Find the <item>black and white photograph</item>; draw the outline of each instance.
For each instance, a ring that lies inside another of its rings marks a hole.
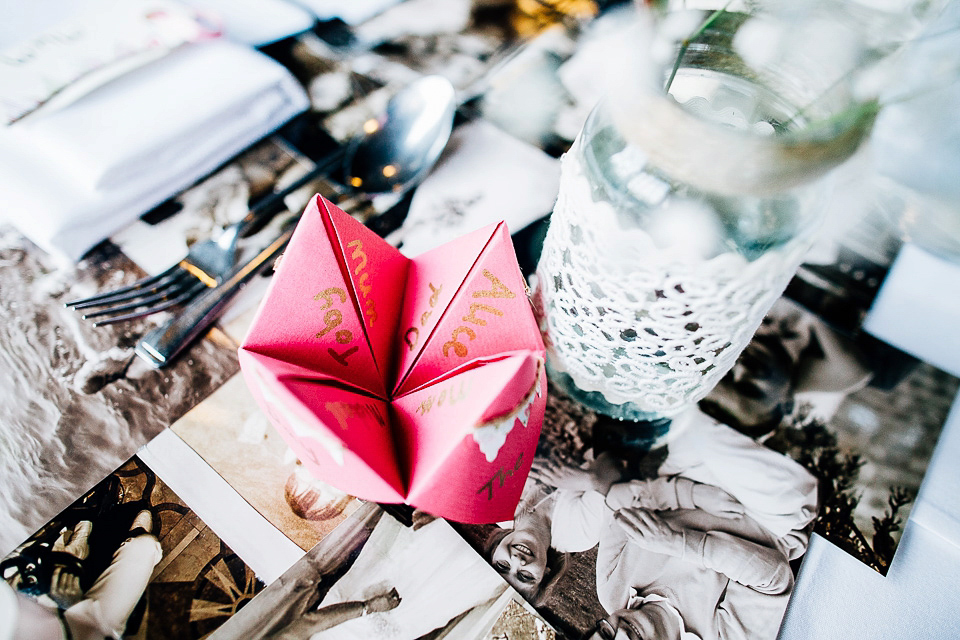
[[[957,378],[913,358],[896,384],[873,388],[869,359],[858,346],[792,300],[779,299],[731,371],[699,405],[674,419],[670,429],[678,434],[664,446],[629,455],[620,445],[631,425],[586,410],[552,388],[538,454],[513,521],[495,526],[456,526],[468,540],[561,634],[577,638],[593,632],[612,638],[618,628],[637,628],[640,636],[718,638],[775,638],[810,536],[817,533],[878,572],[885,573],[894,556],[900,535],[958,388]]]
[[[490,631],[509,599],[518,595],[443,519],[435,519],[422,512],[400,509],[396,518],[391,511],[372,503],[366,503],[213,635],[216,640],[236,639],[378,638],[413,639],[422,638],[482,638]]]
[[[14,549],[0,563],[3,580],[19,594],[19,617],[35,625],[37,638],[93,638],[114,637],[137,638],[205,638],[265,587],[252,571],[139,457],[132,458]],[[9,608],[4,615],[16,615]]]

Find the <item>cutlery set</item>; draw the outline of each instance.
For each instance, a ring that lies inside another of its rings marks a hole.
[[[181,310],[170,321],[146,334],[137,344],[135,352],[154,367],[162,368],[213,324],[232,300],[252,278],[266,270],[282,252],[294,230],[299,214],[286,223],[281,234],[246,262],[237,264],[239,240],[265,220],[276,214],[285,196],[342,166],[350,184],[367,199],[380,193],[395,193],[398,202],[427,175],[443,151],[451,133],[457,105],[453,86],[441,76],[425,76],[407,85],[391,98],[383,114],[366,122],[362,133],[319,162],[303,176],[254,205],[243,219],[225,228],[219,236],[193,245],[186,256],[163,272],[111,291],[68,302],[66,306],[80,311],[97,326],[130,320],[180,306]],[[402,221],[388,211],[377,217],[389,216],[391,225],[372,225],[381,236],[394,230]],[[358,192],[350,200],[357,202]]]

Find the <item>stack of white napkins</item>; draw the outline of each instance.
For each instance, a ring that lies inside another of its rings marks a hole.
[[[125,224],[190,185],[309,106],[303,88],[283,66],[251,48],[222,38],[188,45],[110,81],[62,108],[37,112],[0,130],[0,215],[46,251],[75,260]]]

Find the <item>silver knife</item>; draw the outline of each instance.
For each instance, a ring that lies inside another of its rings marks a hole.
[[[149,332],[136,344],[135,353],[156,368],[162,368],[171,362],[176,355],[213,324],[236,294],[240,292],[250,280],[273,264],[274,260],[282,253],[294,231],[295,225],[291,224],[284,232],[247,262],[238,266],[229,273],[220,284],[202,293],[184,307],[183,312],[164,325]]]

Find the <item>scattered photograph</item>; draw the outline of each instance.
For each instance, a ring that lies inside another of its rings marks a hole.
[[[619,629],[632,629],[639,637],[775,639],[810,536],[817,533],[881,573],[885,573],[959,383],[957,379],[924,363],[895,356],[883,345],[873,355],[791,300],[779,300],[736,365],[705,400],[673,421],[676,435],[666,446],[646,452],[630,449],[631,425],[589,412],[552,388],[536,460],[512,522],[495,525],[454,525],[459,532],[563,637],[614,637]],[[890,375],[894,360],[900,364],[898,380]],[[876,362],[890,363],[878,375]]]
[[[239,370],[234,345],[207,339],[196,344],[178,361],[163,370],[155,370],[133,354],[137,340],[160,320],[150,318],[97,327],[63,303],[129,282],[141,271],[113,246],[105,243],[80,263],[65,265],[53,260],[7,226],[0,226],[0,395],[4,411],[0,419],[0,440],[5,444],[0,467],[0,554],[5,554],[129,458],[149,440]]]
[[[554,640],[557,636],[556,631],[540,617],[529,603],[518,595],[514,595],[510,599],[484,640]]]
[[[236,375],[172,425],[171,429],[193,449],[242,497],[272,524],[305,551],[310,550],[361,505],[357,499],[311,476],[257,406],[248,390],[242,376]]]
[[[64,626],[68,638],[205,638],[265,587],[245,564],[136,455],[37,531],[0,562],[3,579],[19,593],[37,602],[53,621]]]
[[[520,597],[446,522],[415,511],[401,520],[374,503],[363,503],[362,507],[211,636],[214,640],[237,639],[377,638],[413,640],[419,638],[487,638],[510,601]]]

